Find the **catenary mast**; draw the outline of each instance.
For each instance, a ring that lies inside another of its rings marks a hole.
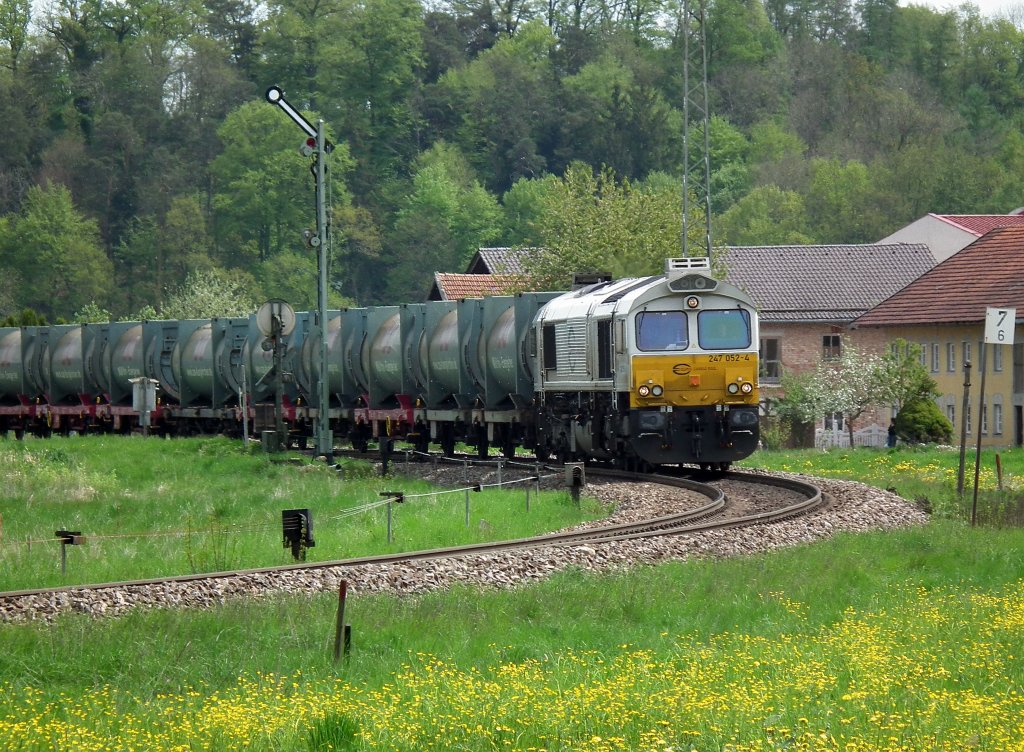
[[[705,27],[706,0],[683,0],[681,30],[684,54],[683,67],[683,139],[682,256],[711,256],[712,244],[711,231],[709,113],[707,76],[707,52]],[[691,226],[697,219],[699,213],[703,213],[704,232],[697,238],[691,237]],[[700,139],[697,145],[692,143],[695,137]]]

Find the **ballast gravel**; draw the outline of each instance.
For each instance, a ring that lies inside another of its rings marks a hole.
[[[0,622],[51,621],[58,615],[74,611],[100,617],[121,615],[134,608],[199,608],[215,606],[233,599],[288,592],[311,594],[338,590],[343,579],[352,594],[388,592],[402,594],[424,593],[462,583],[487,588],[516,588],[568,568],[605,572],[675,560],[741,556],[825,539],[837,533],[902,528],[924,524],[929,517],[920,508],[898,495],[855,482],[788,475],[818,485],[829,503],[811,514],[771,524],[633,540],[539,547],[515,551],[416,561],[254,573],[170,583],[141,584],[96,590],[78,589],[21,596],[0,596]],[[597,525],[653,518],[698,505],[703,501],[690,492],[649,483],[603,482],[588,482],[583,493],[608,505],[613,512]],[[731,502],[731,514],[739,516],[793,502],[792,493],[770,486],[724,480],[722,485]],[[469,476],[465,468],[432,470],[429,465],[416,473],[442,485],[457,487],[466,483],[494,483],[494,471],[480,470]],[[549,479],[544,485],[559,483],[558,479]],[[406,473],[405,466],[394,469]]]

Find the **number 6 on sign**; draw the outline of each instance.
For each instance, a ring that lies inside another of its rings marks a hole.
[[[1016,312],[1016,308],[998,308],[988,307],[986,311],[984,342],[1000,345],[1012,345],[1014,341],[1014,335]]]

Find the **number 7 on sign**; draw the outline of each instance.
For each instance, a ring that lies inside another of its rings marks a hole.
[[[986,310],[984,342],[1000,345],[1012,345],[1014,341],[1014,334],[1016,314],[1016,308],[1000,308],[988,307]]]

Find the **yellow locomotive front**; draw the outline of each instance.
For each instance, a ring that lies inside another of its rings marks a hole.
[[[629,405],[633,452],[650,464],[690,463],[721,470],[755,451],[758,441],[758,337],[756,312],[749,298],[739,289],[711,277],[706,267],[693,265],[668,276],[669,294],[652,301],[632,312]]]

